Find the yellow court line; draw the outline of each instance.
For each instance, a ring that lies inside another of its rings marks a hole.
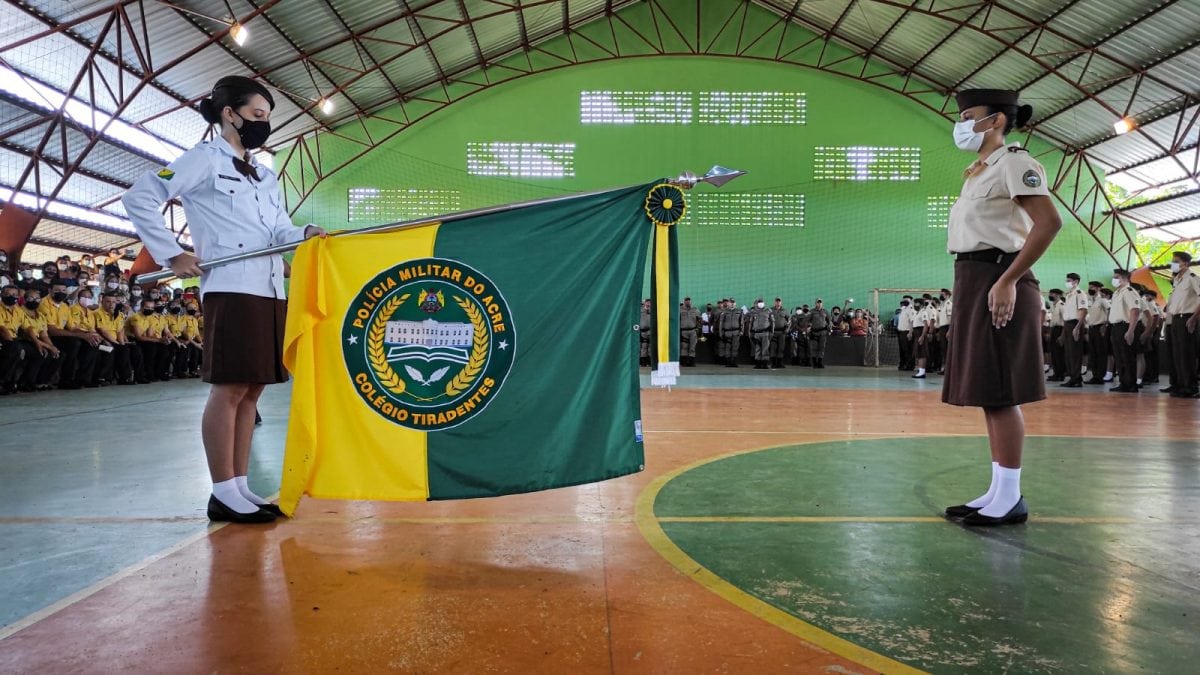
[[[698,461],[658,476],[638,497],[635,515],[635,521],[642,535],[655,550],[680,572],[727,601],[757,617],[818,647],[877,671],[885,673],[924,673],[922,671],[855,644],[800,619],[743,591],[701,565],[682,550],[666,535],[653,511],[655,499],[663,487],[672,479],[699,466],[725,458],[766,449],[756,448],[721,455]]]

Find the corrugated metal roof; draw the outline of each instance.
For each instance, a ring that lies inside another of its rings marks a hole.
[[[1193,162],[1199,123],[1178,138],[1181,111],[1200,95],[1200,2],[1153,0],[996,0],[989,2],[882,0],[754,0],[756,4],[856,50],[865,50],[945,92],[957,87],[1019,87],[1036,110],[1034,131],[1069,149],[1082,147],[1108,170],[1137,166],[1114,178],[1136,187],[1196,178],[1164,154],[1182,149]],[[192,106],[221,74],[253,74],[278,91],[273,143],[286,144],[300,134],[353,121],[359,107],[372,112],[396,100],[438,86],[441,75],[468,71],[524,46],[563,34],[565,9],[573,23],[633,4],[636,0],[582,0],[497,3],[492,0],[231,0],[233,13],[243,18],[264,8],[263,15],[246,21],[251,40],[239,47],[227,36],[204,47],[229,21],[224,4],[204,0],[175,0],[174,4],[146,3],[128,15],[140,33],[143,8],[153,68],[190,55],[163,73],[127,105],[121,119],[179,147],[190,147],[207,131]],[[67,88],[107,20],[112,0],[27,0],[24,4],[55,22],[67,22],[99,11],[100,16],[1,55],[13,67],[55,87]],[[83,163],[85,169],[126,181],[155,163],[119,143],[103,140]],[[136,80],[143,68],[125,40],[119,64],[117,35],[110,30],[95,68],[116,94]],[[0,6],[6,41],[14,41],[48,29],[48,22],[9,2]],[[709,36],[729,15],[744,11],[739,2],[700,0]],[[30,121],[37,113],[0,102],[0,133]],[[0,183],[22,173],[20,154],[0,155]],[[1112,129],[1117,116],[1127,111],[1142,127],[1119,137]],[[655,11],[694,11],[691,0],[655,0]],[[80,198],[97,194],[98,186],[84,181],[63,191]],[[9,140],[21,148],[38,141],[42,126]],[[329,116],[320,111],[314,101],[331,95],[337,107]],[[118,102],[101,90],[95,106],[112,111]],[[72,131],[71,147],[80,147],[82,136]]]

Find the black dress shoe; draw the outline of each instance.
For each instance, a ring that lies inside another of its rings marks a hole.
[[[273,503],[269,503],[267,504],[262,504],[258,505],[260,510],[268,512],[273,514],[277,517],[286,517],[286,516],[278,505]]]
[[[1091,385],[1102,385],[1106,383],[1102,380],[1094,379],[1089,379],[1084,382],[1084,384]]]
[[[1135,387],[1130,387],[1118,386],[1117,387],[1113,387],[1107,390],[1111,392],[1124,393],[1135,393],[1139,390]]]
[[[240,513],[231,509],[211,494],[207,509],[207,515],[210,521],[217,522],[248,523],[267,523],[275,521],[276,515],[261,508],[251,513],[246,514]]]
[[[954,520],[961,519],[969,515],[976,513],[980,508],[972,507],[963,504],[946,508],[944,514],[946,518]]]
[[[977,512],[966,516],[961,520],[962,525],[970,527],[986,527],[1025,523],[1028,518],[1028,509],[1022,497],[1008,513],[1001,517],[990,517]]]
[[[1162,393],[1172,394],[1176,393],[1176,389],[1173,387],[1167,387],[1160,389],[1161,394]]]
[[[1064,383],[1060,384],[1060,387],[1067,388],[1082,388],[1082,382],[1074,381],[1069,381]]]

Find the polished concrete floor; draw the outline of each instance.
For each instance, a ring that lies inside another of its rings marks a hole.
[[[985,487],[987,466],[980,414],[939,404],[939,378],[916,382],[895,371],[860,369],[762,371],[708,367],[687,370],[677,389],[644,391],[647,471],[601,484],[487,500],[406,504],[303,501],[296,519],[264,527],[210,527],[202,512],[209,489],[196,428],[207,390],[198,382],[0,398],[0,672],[782,672],[1014,671],[1019,672],[1188,672],[1200,652],[1200,406],[1154,393],[1123,395],[1051,388],[1051,400],[1026,408],[1030,437],[1024,489],[1034,515],[1026,527],[971,533],[937,518],[940,506],[974,496]],[[287,387],[272,387],[264,400],[250,483],[264,495],[277,487],[287,412]]]

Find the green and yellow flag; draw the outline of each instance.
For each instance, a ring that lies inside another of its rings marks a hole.
[[[303,494],[321,498],[380,500],[458,499],[534,491],[608,479],[642,470],[643,458],[636,334],[647,258],[656,231],[670,225],[651,207],[655,191],[669,188],[652,184],[399,231],[315,239],[301,246],[294,261],[284,360],[295,379],[280,502],[290,514]],[[654,286],[660,312],[674,317],[678,300],[670,279],[669,238],[660,238],[654,273],[665,278]]]

